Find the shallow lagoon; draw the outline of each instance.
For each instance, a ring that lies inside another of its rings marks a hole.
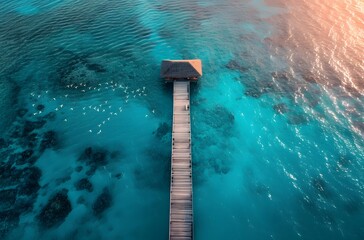
[[[298,10],[316,6],[317,12],[305,18],[320,18],[329,6],[312,3],[276,3],[223,1],[51,1],[1,1],[0,20],[5,23],[0,26],[1,68],[1,113],[3,117],[1,121],[1,173],[0,237],[7,239],[101,239],[168,239],[170,132],[172,110],[172,88],[159,79],[159,63],[164,58],[199,58],[203,59],[204,75],[191,89],[195,230],[195,239],[363,239],[364,233],[362,225],[364,203],[363,182],[363,90],[356,82],[360,82],[362,65],[356,64],[356,54],[342,63],[331,60],[327,43],[315,34],[316,26],[307,26],[311,42],[296,34],[302,25],[289,25]],[[345,50],[355,52],[363,46],[353,41]],[[318,59],[313,59],[311,41],[321,52]],[[315,61],[324,68],[314,69],[309,63]],[[358,10],[350,9],[354,23]],[[350,88],[346,83],[352,75],[353,84]],[[347,40],[353,40],[356,36],[348,32]],[[335,38],[333,43],[340,44],[340,38]],[[297,48],[305,49],[307,54],[300,52]],[[297,35],[286,35],[290,31]],[[331,30],[339,32],[340,27]]]

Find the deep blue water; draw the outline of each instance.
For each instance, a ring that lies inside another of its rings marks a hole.
[[[191,100],[195,239],[364,239],[364,118],[364,63],[360,53],[364,52],[363,29],[363,1],[314,1],[272,0],[268,1],[204,0],[197,1],[109,0],[8,1],[0,0],[0,171],[0,239],[168,239],[171,123],[172,119],[172,87],[159,78],[160,60],[199,58],[203,61],[203,77],[192,86]]]

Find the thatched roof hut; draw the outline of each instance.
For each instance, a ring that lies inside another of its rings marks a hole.
[[[162,62],[160,75],[168,80],[189,79],[197,80],[197,78],[202,76],[202,67],[201,60],[199,59],[195,59],[191,60],[163,60]]]

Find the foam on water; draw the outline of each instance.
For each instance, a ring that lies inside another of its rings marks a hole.
[[[298,3],[294,1],[154,1],[47,1],[0,1],[0,47],[5,50],[0,56],[1,101],[0,112],[9,117],[1,121],[0,164],[0,238],[13,239],[168,239],[171,122],[172,118],[172,88],[159,79],[160,60],[167,58],[202,58],[204,75],[191,89],[192,138],[195,226],[195,239],[362,239],[364,235],[363,222],[364,201],[363,174],[363,64],[359,53],[364,50],[359,34],[363,14],[360,1],[350,2],[333,1],[330,5],[316,1]],[[60,201],[60,211],[48,202],[57,195],[68,197]],[[52,217],[60,220],[51,225],[44,224],[43,218]],[[73,209],[67,213],[68,201]],[[335,19],[349,19],[347,23]]]

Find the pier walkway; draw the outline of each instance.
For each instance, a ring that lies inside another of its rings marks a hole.
[[[194,235],[193,224],[193,202],[192,179],[191,139],[190,98],[190,82],[197,82],[198,78],[202,76],[202,64],[200,59],[192,59],[188,60],[163,60],[161,66],[161,71],[160,75],[168,82],[173,82],[173,117],[172,140],[171,178],[170,193],[170,208],[169,231],[169,240],[192,240]]]
[[[191,135],[190,112],[190,81],[174,81],[173,110],[172,150],[171,175],[170,200],[170,216],[169,239],[172,240],[193,239],[193,209],[192,174],[191,149]]]

